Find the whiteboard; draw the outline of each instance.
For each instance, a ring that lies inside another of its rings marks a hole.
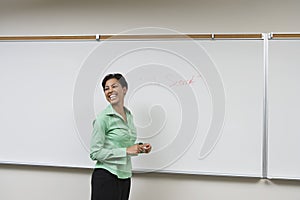
[[[0,157],[1,163],[9,163],[54,166],[89,167],[93,164],[87,156],[87,152],[81,144],[81,142],[77,136],[76,127],[74,122],[73,105],[72,101],[74,86],[82,62],[86,56],[96,44],[94,43],[84,43],[78,42],[74,43],[62,42],[0,42],[0,60],[1,64],[0,81],[1,86],[0,113],[1,126],[0,127]]]
[[[299,78],[300,70],[299,66],[300,62],[299,54],[300,48],[300,40],[269,40],[269,59],[268,82],[268,103],[269,101],[268,123],[268,178],[277,178],[300,179],[300,155],[299,157],[300,148],[299,144],[300,138],[299,117],[300,109],[299,105],[300,99],[299,90],[300,92],[300,80]]]
[[[211,41],[177,40],[175,41],[125,41],[79,42],[0,42],[1,82],[0,118],[3,124],[0,128],[0,162],[5,163],[74,167],[93,167],[94,163],[89,160],[89,142],[92,130],[91,122],[100,111],[107,106],[100,83],[105,74],[113,72],[122,72],[126,77],[130,87],[125,100],[126,106],[133,112],[138,132],[138,141],[151,142],[154,151],[150,154],[133,157],[133,167],[135,172],[143,172],[156,171],[163,172],[262,177],[263,97],[264,69],[262,40],[227,40]]]

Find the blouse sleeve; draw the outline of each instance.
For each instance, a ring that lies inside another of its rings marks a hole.
[[[104,148],[105,136],[105,131],[106,129],[104,120],[95,120],[93,123],[93,129],[90,148],[90,157],[92,160],[99,161],[103,163],[112,164],[116,164],[123,165],[127,163],[127,157],[126,148],[111,148],[113,149]]]

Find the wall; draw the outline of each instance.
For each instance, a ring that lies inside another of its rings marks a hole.
[[[118,33],[129,29],[148,26],[163,27],[168,28],[187,33],[240,32],[299,32],[300,27],[296,25],[299,20],[300,15],[298,11],[300,2],[296,0],[288,0],[284,1],[276,0],[266,0],[262,1],[256,0],[251,1],[243,0],[156,0],[149,1],[143,0],[128,0],[124,1],[120,0],[87,0],[83,1],[79,0],[46,0],[42,1],[36,0],[1,0],[0,5],[0,35],[12,35],[43,34],[47,35],[52,34],[73,34]]]
[[[298,9],[300,5],[300,1],[294,0],[281,1],[277,0],[252,1],[246,0],[168,0],[162,1],[158,0],[146,1],[140,0],[128,1],[106,0],[101,1],[91,0],[82,1],[76,0],[47,0],[43,1],[33,0],[1,0],[0,5],[0,35],[35,35],[102,34],[114,34],[134,28],[145,27],[163,27],[186,33],[207,33],[292,32],[300,32],[300,26],[297,26],[300,16]],[[259,200],[265,199],[280,200],[284,198],[291,200],[300,199],[300,182],[288,180],[265,180],[261,179],[172,174],[134,174],[133,181],[131,200],[140,199],[146,200],[159,199],[171,199],[175,200],[188,199],[230,199]],[[0,199],[7,200],[21,199],[26,200],[58,200],[67,199],[78,200],[89,199],[91,170],[85,169],[58,168],[48,167],[6,165],[0,165]]]

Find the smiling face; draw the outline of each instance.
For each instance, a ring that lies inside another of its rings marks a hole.
[[[124,104],[124,97],[127,91],[127,88],[122,86],[119,81],[115,78],[110,78],[112,79],[107,80],[105,84],[104,90],[105,96],[108,102],[113,105],[118,105],[123,106]]]

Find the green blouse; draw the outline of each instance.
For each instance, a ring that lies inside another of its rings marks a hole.
[[[109,171],[113,174],[117,175],[118,178],[123,179],[128,178],[132,176],[132,171],[131,156],[126,154],[126,148],[135,144],[136,140],[136,129],[133,122],[133,117],[130,111],[125,107],[125,111],[127,119],[127,124],[123,119],[120,114],[115,111],[111,105],[110,105],[97,116],[93,123],[93,131],[91,141],[90,151],[90,155],[91,159],[97,161],[95,167],[96,168],[101,168],[105,169]]]

